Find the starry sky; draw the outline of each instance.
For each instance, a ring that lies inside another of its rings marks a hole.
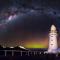
[[[58,45],[60,48],[60,3],[59,3],[60,1],[58,0],[0,0],[0,45],[8,46],[12,46],[21,45],[27,48],[48,48],[48,40],[49,40],[48,36],[50,29],[51,25],[53,24],[57,27],[58,35]]]

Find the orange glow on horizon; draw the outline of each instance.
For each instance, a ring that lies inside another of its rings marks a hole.
[[[43,39],[39,38],[40,39],[33,38],[35,39],[27,40],[25,41],[23,45],[25,48],[48,48],[48,39],[46,38],[41,38]]]

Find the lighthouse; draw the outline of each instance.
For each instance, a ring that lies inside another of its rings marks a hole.
[[[52,25],[50,30],[49,37],[49,44],[48,49],[48,53],[57,53],[57,47],[58,49],[57,40],[57,31],[55,26],[53,25]]]

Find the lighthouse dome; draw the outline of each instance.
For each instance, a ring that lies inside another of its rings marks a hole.
[[[56,29],[55,25],[52,25],[51,27],[51,31],[56,31]]]

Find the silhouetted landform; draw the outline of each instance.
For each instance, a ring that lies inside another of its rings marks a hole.
[[[13,48],[9,48],[9,47],[4,48],[0,46],[0,60],[7,60],[5,59],[10,60],[21,60],[25,59],[26,60],[30,59],[31,60],[35,59],[36,60],[60,60],[60,53],[52,54],[54,53],[48,54],[50,53],[43,53],[48,50],[46,49],[24,49],[17,46]]]
[[[32,54],[28,55],[25,53],[22,54],[22,57],[19,53],[15,53],[14,56],[10,56],[12,55],[9,53],[5,56],[0,56],[0,60],[7,60],[5,59],[10,60],[24,60],[22,59],[29,60],[60,60],[60,54],[56,55],[57,54],[43,54],[45,53],[39,54],[35,54],[37,55]]]
[[[8,48],[10,47],[3,48],[0,44],[0,56],[31,56],[40,55],[40,52],[42,55],[43,52],[47,50],[48,49],[27,49],[21,46],[12,47]]]
[[[42,52],[47,51],[48,48],[30,48],[27,50],[36,51],[41,51]]]
[[[48,48],[44,49],[46,48],[40,49],[32,49],[34,48],[30,49],[20,48],[19,46],[13,47],[15,48],[12,47],[8,48],[10,47],[3,48],[0,44],[0,60],[4,60],[2,59],[6,60],[4,59],[13,60],[18,60],[22,59],[20,60],[25,59],[26,60],[27,59],[34,60],[32,59],[41,60],[60,60],[60,53],[52,54],[54,53],[43,53],[48,50],[46,49]]]
[[[28,49],[25,49],[18,46],[11,48],[13,47],[2,47],[0,44],[0,50],[17,50],[24,51],[28,51]]]

